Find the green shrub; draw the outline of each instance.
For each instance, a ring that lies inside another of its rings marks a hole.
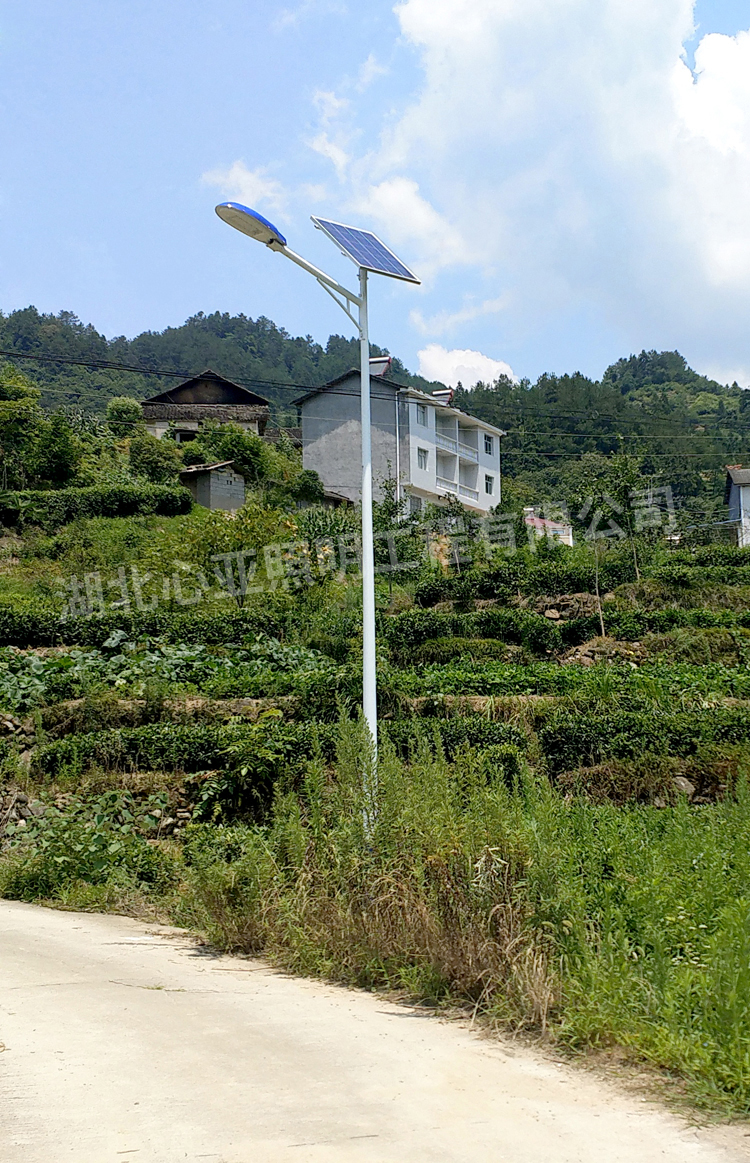
[[[412,610],[391,617],[381,616],[378,622],[378,631],[398,658],[409,659],[414,648],[430,640],[451,637],[493,639],[522,646],[532,653],[549,653],[562,649],[563,643],[560,628],[542,616],[521,610],[503,609],[487,609],[474,614],[444,614],[431,610]]]
[[[381,726],[381,733],[390,743],[399,755],[405,758],[425,743],[434,748],[437,744],[448,758],[452,758],[460,748],[467,746],[487,748],[510,745],[523,751],[526,747],[526,741],[522,732],[518,727],[507,723],[493,722],[479,715],[469,715],[460,717],[427,719],[407,719],[386,723]]]
[[[137,430],[131,437],[129,447],[129,456],[132,473],[158,485],[176,481],[182,464],[178,449],[172,441],[160,439],[144,430]]]
[[[106,415],[107,423],[114,436],[120,439],[131,437],[138,428],[145,427],[142,407],[140,402],[134,398],[126,396],[117,396],[110,399],[107,404]]]
[[[539,731],[539,741],[550,771],[554,775],[581,767],[595,766],[611,758],[619,759],[639,756],[645,753],[657,755],[688,756],[695,755],[710,744],[736,745],[750,742],[750,709],[735,707],[715,707],[710,709],[672,712],[659,708],[648,711],[630,711],[614,709],[609,713],[584,714],[564,708],[554,710]]]
[[[84,773],[95,767],[118,771],[155,770],[202,775],[198,800],[201,811],[209,814],[216,808],[230,817],[263,814],[270,804],[277,780],[293,782],[316,749],[321,747],[330,754],[335,726],[315,723],[287,723],[270,718],[256,725],[240,724],[225,726],[161,723],[140,727],[103,730],[67,737],[37,749],[34,759],[34,772],[43,778],[75,784]]]
[[[216,645],[239,643],[262,632],[279,635],[283,632],[284,622],[280,612],[247,608],[213,611],[189,610],[163,605],[151,612],[109,611],[102,615],[61,620],[59,611],[40,603],[26,602],[0,602],[0,643],[23,648],[68,644],[99,648],[117,631],[133,642],[145,638],[158,638],[175,643]]]
[[[26,900],[56,897],[65,887],[82,880],[90,885],[102,885],[115,877],[123,888],[129,885],[138,890],[164,894],[174,881],[176,869],[174,860],[162,849],[151,846],[138,831],[132,796],[111,791],[92,803],[75,799],[64,813],[48,807],[43,818],[33,819],[23,831],[11,834],[9,851],[0,867],[0,896]],[[155,831],[155,819],[150,830]]]
[[[114,485],[50,490],[28,490],[4,495],[0,501],[0,524],[11,526],[18,524],[35,524],[50,532],[79,518],[110,517],[156,514],[163,516],[174,516],[189,512],[192,506],[192,499],[188,490],[178,486],[156,485]]]

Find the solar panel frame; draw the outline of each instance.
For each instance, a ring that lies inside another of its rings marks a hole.
[[[324,232],[354,264],[368,271],[419,285],[420,281],[413,273],[373,232],[312,216],[312,220],[316,226]]]

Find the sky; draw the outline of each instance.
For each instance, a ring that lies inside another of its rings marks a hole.
[[[352,324],[307,274],[219,221],[214,204],[228,198],[255,207],[281,229],[294,249],[341,281],[356,286],[356,270],[310,222],[311,213],[374,229],[423,280],[419,287],[371,277],[370,336],[416,371],[450,383],[579,371],[597,378],[616,359],[644,349],[680,350],[692,366],[725,382],[750,383],[750,0],[399,0],[286,0],[65,0],[0,1],[0,310],[71,311],[110,337],[175,326],[199,311],[266,316],[295,335],[353,334]]]

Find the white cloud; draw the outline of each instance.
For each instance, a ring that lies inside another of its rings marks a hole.
[[[262,167],[255,170],[249,170],[243,161],[237,160],[229,168],[212,170],[203,173],[201,179],[204,183],[218,188],[225,197],[238,199],[252,208],[265,204],[283,212],[286,200],[286,194],[281,184],[276,180],[269,176],[267,170]]]
[[[499,313],[508,308],[509,298],[506,294],[497,298],[478,303],[467,302],[463,307],[453,312],[441,311],[427,318],[419,309],[411,310],[410,315],[410,321],[423,335],[441,335],[465,323],[471,322],[483,316]]]
[[[449,350],[438,344],[431,344],[418,352],[419,362],[419,374],[431,381],[437,380],[454,388],[460,381],[467,389],[479,381],[492,382],[501,376],[506,376],[515,382],[516,378],[511,367],[503,361],[495,360],[477,351],[466,349],[457,349]]]
[[[344,179],[350,161],[350,157],[343,145],[331,139],[326,131],[322,131],[307,142],[311,148],[332,163],[340,180]]]
[[[313,95],[313,103],[316,107],[324,123],[328,123],[340,114],[349,106],[350,102],[345,98],[340,98],[332,91],[317,90]]]
[[[298,27],[305,19],[329,14],[342,15],[346,14],[346,5],[332,0],[305,0],[294,8],[282,8],[271,24],[274,31],[283,31],[287,29]]]
[[[378,62],[374,54],[370,53],[359,69],[356,88],[359,92],[363,92],[367,88],[379,77],[388,73],[388,69]]]
[[[420,270],[415,272],[425,280],[441,267],[471,262],[473,251],[457,230],[423,196],[416,181],[402,176],[396,176],[365,188],[354,200],[354,210],[369,217],[383,230],[386,238],[395,246],[408,248],[401,256],[406,262],[416,252],[420,260]]]
[[[486,284],[488,271],[498,292],[510,290],[516,327],[527,334],[577,310],[594,314],[636,344],[685,346],[705,363],[711,352],[728,365],[750,362],[750,205],[750,33],[705,36],[696,49],[694,74],[683,60],[683,45],[693,34],[693,0],[454,0],[405,0],[395,8],[403,36],[419,51],[424,77],[418,94],[396,119],[387,115],[380,147],[367,162],[376,182],[360,205],[392,226],[391,208],[412,207],[425,253],[434,248],[437,267],[470,261]],[[415,326],[454,326],[462,320],[437,312],[431,321],[416,313]],[[439,213],[430,202],[439,190]]]

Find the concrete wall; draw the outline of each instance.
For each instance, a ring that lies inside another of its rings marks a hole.
[[[231,469],[213,470],[208,476],[210,483],[210,502],[209,506],[211,509],[234,510],[239,508],[244,504],[245,496],[245,480]]]
[[[224,469],[192,474],[183,478],[182,482],[189,490],[196,503],[209,509],[236,510],[245,503],[245,479],[231,469]]]
[[[342,494],[356,504],[361,500],[361,444],[359,375],[354,375],[331,390],[320,392],[302,405],[303,467],[317,472],[326,489]],[[382,481],[390,476],[395,478],[397,469],[396,440],[396,407],[397,391],[385,382],[373,379],[371,391],[373,479],[375,499],[383,498]]]

